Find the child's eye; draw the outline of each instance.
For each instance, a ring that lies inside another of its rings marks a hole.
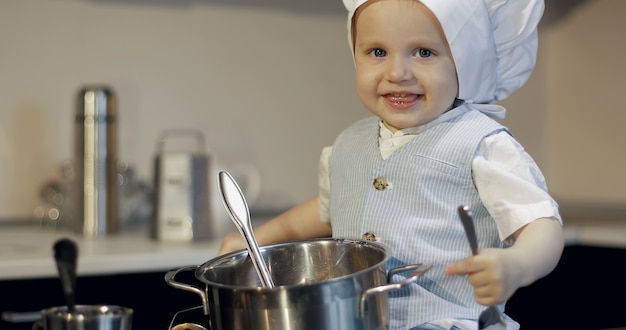
[[[372,55],[375,57],[382,57],[386,56],[387,52],[384,50],[379,48],[375,48],[377,49],[372,50]]]
[[[419,57],[424,57],[422,58],[430,57],[432,55],[432,51],[429,49],[423,48],[421,48],[416,51],[418,52],[416,52]]]

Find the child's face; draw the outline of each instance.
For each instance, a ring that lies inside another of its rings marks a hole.
[[[458,86],[455,65],[446,39],[436,18],[424,5],[415,0],[373,0],[362,5],[356,13],[354,29],[355,35],[354,43],[357,89],[361,100],[370,111],[380,117],[392,131],[422,125],[435,119],[451,107],[458,92]]]

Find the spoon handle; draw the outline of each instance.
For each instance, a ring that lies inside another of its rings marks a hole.
[[[462,205],[458,207],[458,212],[460,216],[471,250],[473,255],[478,255],[478,248],[477,237],[474,225],[472,216],[471,211],[468,206]]]
[[[63,291],[69,312],[71,313],[75,310],[76,300],[75,296],[76,274],[78,250],[76,245],[72,240],[65,238],[59,240],[53,245],[54,257],[57,267]]]
[[[493,330],[506,330],[506,322],[497,307],[492,305],[487,308],[479,315],[478,324],[478,329]],[[462,222],[473,255],[478,255],[478,248],[477,237],[471,211],[468,206],[462,205],[458,207],[458,212]]]

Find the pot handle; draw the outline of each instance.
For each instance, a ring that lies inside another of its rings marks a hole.
[[[202,298],[203,311],[205,315],[209,315],[209,311],[208,300],[205,291],[199,288],[192,285],[182,283],[175,281],[175,276],[180,273],[184,271],[195,271],[199,266],[184,266],[182,267],[176,268],[167,272],[164,277],[167,284],[175,288],[191,292],[198,294]]]
[[[367,299],[370,296],[376,294],[385,293],[391,291],[397,290],[407,285],[416,281],[422,275],[432,268],[432,265],[414,264],[394,268],[389,271],[387,277],[387,282],[390,282],[393,275],[403,272],[412,271],[414,272],[403,280],[399,282],[371,288],[361,294],[359,308],[359,317],[363,317],[365,314],[365,306]]]
[[[399,273],[407,272],[409,271],[413,271],[413,273],[407,277],[404,281],[401,282],[403,286],[409,283],[416,281],[418,277],[422,275],[432,267],[431,265],[415,264],[410,264],[408,265],[400,266],[389,270],[387,277],[387,282],[390,283],[393,276]]]

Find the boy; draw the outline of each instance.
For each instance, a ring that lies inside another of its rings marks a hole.
[[[559,260],[564,245],[557,203],[549,195],[541,172],[508,130],[491,118],[503,118],[505,109],[492,103],[507,97],[525,83],[534,66],[537,46],[537,25],[543,10],[543,2],[534,0],[421,0],[344,0],[348,14],[349,41],[354,57],[358,95],[365,107],[375,115],[358,121],[341,133],[332,146],[324,149],[320,162],[320,194],[259,227],[255,232],[259,244],[327,236],[376,240],[390,246],[394,252],[388,267],[417,263],[432,264],[433,268],[413,285],[390,294],[390,329],[476,329],[478,316],[485,306],[496,305],[503,311],[506,300],[520,287],[528,285],[552,271]],[[481,253],[472,257],[457,212],[458,205],[468,205],[472,208]],[[241,238],[234,234],[224,239],[220,253],[242,248]],[[519,329],[519,324],[507,317],[508,329]]]

